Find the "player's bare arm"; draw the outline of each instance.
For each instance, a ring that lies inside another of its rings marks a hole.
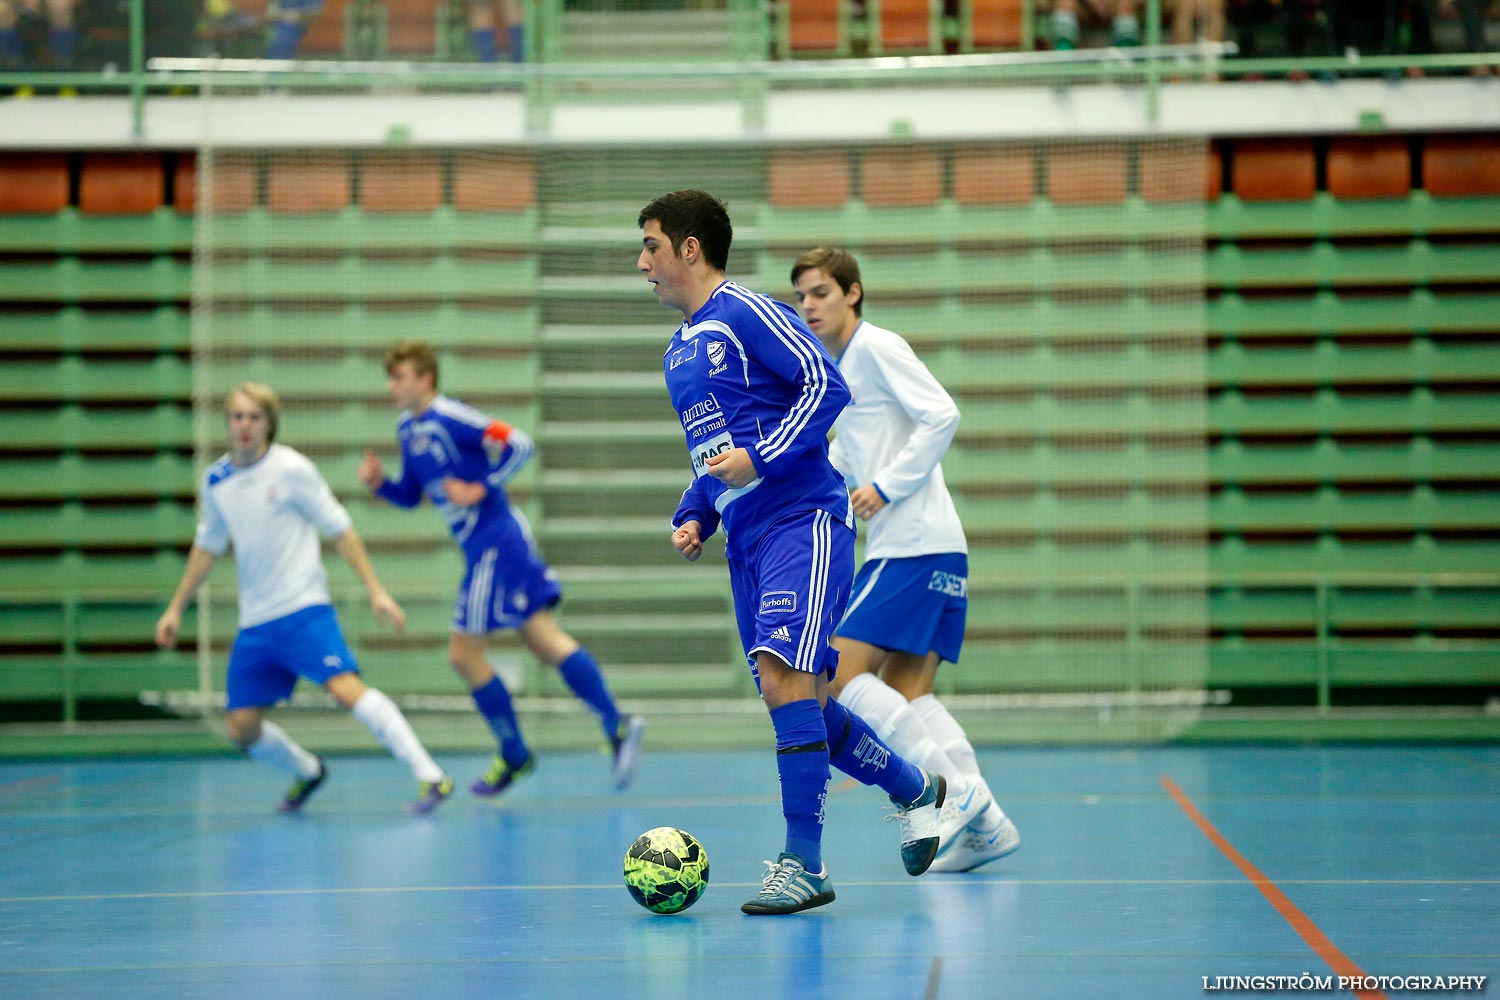
[[[707,458],[708,473],[731,488],[738,488],[748,485],[756,479],[758,474],[749,452],[746,448],[741,447]]]
[[[362,484],[372,491],[377,490],[385,481],[386,477],[381,463],[373,451],[367,449],[364,457],[359,467],[357,475]]]
[[[354,571],[369,595],[371,608],[377,620],[390,623],[397,632],[403,631],[406,619],[404,611],[382,586],[372,567],[365,547],[358,533],[351,527],[335,539],[335,549]]]
[[[182,613],[212,569],[215,559],[214,555],[194,545],[190,550],[183,576],[166,609],[157,622],[155,630],[155,641],[159,647],[169,648],[175,645],[180,628]]]
[[[689,520],[676,529],[671,537],[674,547],[690,562],[697,561],[702,552],[701,529],[701,523],[696,520]]]

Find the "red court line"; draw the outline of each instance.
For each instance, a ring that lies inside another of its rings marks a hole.
[[[1335,946],[1307,915],[1300,910],[1284,893],[1222,835],[1169,776],[1161,775],[1160,782],[1177,804],[1211,842],[1236,866],[1319,957],[1340,976],[1365,978],[1366,974],[1356,963]],[[1359,989],[1353,995],[1370,1000],[1389,1000],[1381,990]]]

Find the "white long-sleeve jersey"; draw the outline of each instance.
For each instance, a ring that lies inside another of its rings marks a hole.
[[[836,362],[854,397],[836,420],[830,458],[852,488],[873,483],[888,503],[868,523],[865,559],[896,558],[967,551],[967,540],[943,476],[941,460],[956,432],[961,414],[952,398],[900,335],[862,320]]]
[[[265,455],[250,466],[235,466],[226,454],[204,473],[200,495],[200,516],[194,544],[214,556],[222,555],[232,540],[235,552],[239,597],[239,627],[246,628],[285,616],[308,606],[331,603],[319,537],[336,537],[348,530],[353,522],[312,461],[290,447],[273,443]]]

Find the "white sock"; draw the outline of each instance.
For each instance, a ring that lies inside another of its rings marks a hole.
[[[956,763],[948,757],[929,731],[921,718],[903,696],[874,674],[864,673],[857,676],[844,687],[838,698],[843,705],[865,720],[883,740],[904,758],[929,772],[941,774],[956,786],[968,784]]]
[[[417,738],[408,721],[397,706],[381,691],[370,686],[351,709],[354,717],[365,724],[394,757],[407,765],[418,781],[433,782],[442,780],[444,773],[436,764]]]
[[[246,753],[253,759],[300,778],[313,778],[319,773],[319,763],[317,757],[295,742],[283,729],[273,722],[262,720],[260,724],[260,735],[256,742],[246,749]]]
[[[979,768],[975,751],[964,730],[935,695],[929,694],[913,700],[910,704],[938,745],[961,773],[965,781],[974,783],[990,799],[978,824],[982,830],[992,830],[1005,818]]]

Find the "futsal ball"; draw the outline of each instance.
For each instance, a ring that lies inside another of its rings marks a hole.
[[[693,905],[705,890],[709,879],[709,860],[701,844],[688,832],[671,827],[659,827],[647,831],[638,837],[628,850],[623,867],[624,880],[629,893],[641,905],[657,915],[677,913]]]

